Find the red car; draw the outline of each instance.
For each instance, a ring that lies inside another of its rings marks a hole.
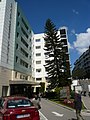
[[[0,120],[40,120],[39,114],[39,110],[38,112],[37,108],[34,107],[32,103],[29,99],[25,97],[21,97],[17,96],[18,97],[14,96],[16,97],[4,97],[0,98]]]

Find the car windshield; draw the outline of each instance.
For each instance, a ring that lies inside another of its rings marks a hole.
[[[17,100],[9,100],[7,104],[7,108],[12,108],[23,107],[28,106],[26,107],[32,106],[32,103],[28,100],[24,99],[21,99]]]

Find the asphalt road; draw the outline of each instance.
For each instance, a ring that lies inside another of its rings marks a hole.
[[[64,107],[60,105],[54,103],[48,100],[44,99],[43,100],[42,98],[41,103],[42,108],[40,110],[40,120],[68,120],[73,118],[73,120],[76,120],[76,115],[74,110]],[[82,112],[82,115],[85,120],[90,120],[90,113],[84,112]]]

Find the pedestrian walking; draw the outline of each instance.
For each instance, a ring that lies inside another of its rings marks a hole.
[[[84,120],[84,119],[81,114],[82,106],[82,102],[81,95],[77,92],[75,93],[74,102],[74,107],[76,111],[76,114],[77,120]]]
[[[32,100],[33,105],[39,110],[40,108],[41,110],[41,105],[39,100],[36,94],[35,96]]]
[[[40,103],[41,100],[41,96],[40,92],[37,96],[39,100]]]

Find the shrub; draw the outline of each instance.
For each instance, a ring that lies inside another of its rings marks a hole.
[[[74,100],[70,99],[64,99],[63,104],[64,104],[72,108],[74,108]]]

